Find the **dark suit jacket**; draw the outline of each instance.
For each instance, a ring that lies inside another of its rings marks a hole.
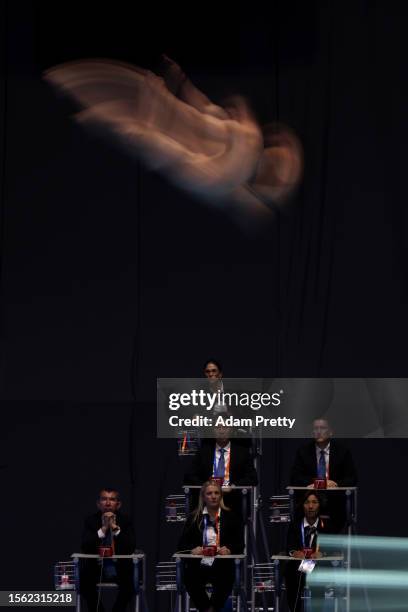
[[[231,442],[230,461],[230,483],[239,486],[252,485],[254,486],[258,484],[257,474],[253,464],[252,454],[249,449],[232,440]],[[205,440],[194,457],[192,467],[191,473],[185,475],[184,482],[185,485],[200,485],[212,478],[215,448],[215,440]]]
[[[101,540],[98,536],[98,531],[102,526],[101,512],[98,512],[86,518],[83,530],[81,546],[81,552],[88,554],[96,554],[98,548],[101,544]],[[120,528],[120,532],[118,536],[114,537],[115,554],[132,554],[135,549],[136,543],[134,531],[129,518],[117,511],[116,515],[118,524]]]
[[[303,517],[301,520],[297,520],[291,523],[289,526],[287,537],[287,552],[295,550],[302,550],[303,546],[301,525],[303,522]],[[332,526],[329,521],[323,520],[319,518],[319,521],[317,529],[317,533],[333,533]],[[316,537],[313,543],[313,548],[316,549]]]
[[[225,546],[230,549],[231,554],[241,554],[244,548],[243,529],[242,524],[235,515],[231,512],[221,510],[220,517],[220,547]],[[190,514],[187,520],[182,534],[178,544],[178,550],[191,550],[196,547],[203,545],[203,531],[204,521],[199,525],[194,519],[193,514]]]
[[[356,486],[357,482],[357,476],[353,460],[349,450],[336,440],[330,440],[329,471],[329,479],[335,481],[340,486]],[[292,469],[291,473],[290,484],[296,486],[306,486],[312,483],[317,474],[317,469],[316,448],[314,439],[298,449]]]

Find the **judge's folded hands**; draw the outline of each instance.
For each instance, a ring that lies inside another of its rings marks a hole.
[[[327,488],[337,488],[338,486],[338,485],[335,481],[331,480],[327,480]],[[314,483],[312,483],[308,485],[307,488],[311,489],[315,488],[315,487]]]
[[[116,522],[116,515],[112,512],[106,512],[102,514],[102,528],[101,526],[102,531],[106,534],[106,532],[111,528],[113,532],[119,529],[119,527]]]
[[[217,554],[220,555],[230,555],[231,553],[230,549],[225,546],[224,546],[217,548]],[[191,550],[191,554],[196,555],[203,555],[203,547],[198,546]]]
[[[305,552],[302,550],[296,550],[291,552],[290,556],[291,556],[298,559],[304,559],[305,557]],[[309,555],[308,558],[315,559],[319,559],[323,556],[321,552],[319,551],[315,551]]]

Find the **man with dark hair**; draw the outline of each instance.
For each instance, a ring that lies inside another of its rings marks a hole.
[[[133,554],[135,547],[135,538],[134,531],[129,518],[120,512],[121,505],[120,496],[117,490],[110,488],[105,488],[100,491],[97,501],[98,512],[89,516],[85,521],[82,537],[81,552],[88,554],[97,554],[99,547],[111,547],[112,554],[119,555]],[[124,611],[133,594],[133,565],[131,560],[114,560],[107,557],[100,560],[88,559],[81,565],[80,580],[80,592],[86,600],[90,612],[103,611],[102,605],[98,604],[99,596],[96,586],[98,582],[105,581],[118,583],[118,595],[113,608],[114,612]]]
[[[205,377],[209,379],[210,381],[216,379],[221,379],[223,375],[222,367],[219,361],[214,359],[210,359],[205,362],[204,367],[204,373]]]
[[[221,363],[214,359],[210,359],[205,362],[204,367],[204,376],[207,378],[211,392],[215,393],[220,392],[222,393],[224,389],[222,378],[223,378],[223,373]],[[216,411],[221,412],[225,411],[226,407],[222,406],[218,406]]]

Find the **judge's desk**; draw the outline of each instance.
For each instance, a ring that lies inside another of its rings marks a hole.
[[[274,612],[281,612],[282,580],[281,563],[287,563],[300,562],[306,558],[302,559],[290,555],[283,554],[279,555],[274,555],[271,557],[274,569],[275,599],[275,603]],[[320,611],[329,610],[335,612],[346,612],[349,608],[349,594],[343,589],[336,589],[335,583],[330,585],[330,591],[326,591],[329,596],[324,605],[319,607]],[[346,571],[345,561],[343,555],[324,555],[320,557],[312,560],[316,565],[313,571],[317,571],[320,565],[329,566],[337,569],[341,568]],[[309,612],[312,608],[313,597],[310,588],[306,585],[303,590],[299,595],[302,599],[304,604],[303,608],[304,612]]]

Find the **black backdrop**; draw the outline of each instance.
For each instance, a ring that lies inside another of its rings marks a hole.
[[[155,439],[155,379],[159,376],[200,376],[203,361],[211,354],[222,361],[227,376],[406,376],[407,228],[406,195],[406,12],[401,3],[373,1],[315,2],[271,0],[266,7],[258,3],[222,8],[220,2],[177,9],[120,4],[3,2],[1,6],[1,284],[1,426],[2,542],[10,556],[1,576],[4,587],[49,587],[52,563],[77,549],[83,515],[92,511],[99,486],[118,486],[134,518],[140,547],[147,551],[151,570],[158,560],[165,560],[176,543],[176,532],[162,523],[164,495],[178,490],[184,465],[175,452],[174,442]],[[58,62],[84,57],[112,57],[154,69],[162,52],[174,57],[215,100],[235,90],[248,95],[262,123],[279,118],[297,130],[305,149],[305,174],[295,198],[273,223],[255,236],[244,233],[216,211],[192,200],[111,148],[91,138],[70,122],[68,110],[41,81],[42,70]],[[378,526],[383,509],[377,486],[385,473],[391,489],[400,485],[408,449],[405,440],[351,440],[361,482],[359,532],[405,535],[405,491],[393,511],[393,524]],[[296,441],[265,442],[262,468],[264,496],[279,492],[286,483]],[[22,558],[34,543],[37,560]],[[154,600],[151,575],[149,600]]]

